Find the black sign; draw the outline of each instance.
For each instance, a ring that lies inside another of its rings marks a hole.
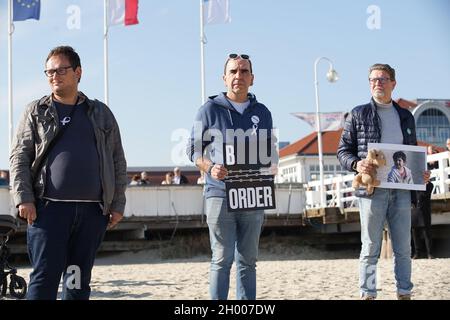
[[[251,210],[263,210],[276,208],[275,197],[274,177],[270,171],[270,164],[263,166],[259,164],[236,164],[233,160],[237,158],[231,153],[234,153],[234,147],[227,145],[224,153],[225,157],[225,165],[228,171],[228,174],[224,181],[225,182],[228,211],[233,212]]]

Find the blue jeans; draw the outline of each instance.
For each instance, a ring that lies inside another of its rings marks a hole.
[[[409,190],[375,188],[374,193],[371,198],[359,198],[361,229],[361,237],[362,247],[360,255],[360,288],[361,296],[368,295],[376,297],[376,273],[377,263],[381,249],[382,241],[382,234],[385,222],[387,220],[390,235],[394,254],[394,270],[398,295],[410,294],[413,287],[411,279],[411,195]]]
[[[96,252],[104,236],[109,218],[102,213],[99,203],[56,202],[44,200],[39,200],[37,204],[37,217],[33,224],[28,226],[27,237],[28,253],[33,270],[30,275],[30,280],[27,299],[32,300],[56,300],[61,276],[63,274],[63,285],[62,300],[88,300],[91,290],[89,285]]]
[[[212,197],[206,200],[206,207],[207,221],[209,228],[210,241],[212,253],[212,257],[210,271],[210,295],[212,300],[224,300],[228,298],[230,274],[230,270],[235,258],[237,271],[236,280],[236,298],[240,300],[256,300],[256,264],[258,253],[258,248],[261,229],[264,219],[264,211],[256,211],[228,212],[226,198]]]

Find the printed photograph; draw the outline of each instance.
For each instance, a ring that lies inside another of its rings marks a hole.
[[[425,186],[423,178],[423,173],[426,169],[426,147],[397,144],[369,143],[368,145],[368,149],[375,149],[379,150],[383,153],[386,160],[386,165],[382,166],[377,169],[377,179],[381,181],[380,188],[415,190],[425,190]]]

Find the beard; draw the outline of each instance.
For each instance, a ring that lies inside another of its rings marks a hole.
[[[373,95],[374,95],[375,98],[384,98],[385,96],[385,92],[381,90],[375,90]]]

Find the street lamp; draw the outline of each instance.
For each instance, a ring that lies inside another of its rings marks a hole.
[[[328,61],[329,65],[329,69],[326,75],[327,80],[332,83],[338,81],[338,74],[334,69],[331,60],[325,57],[320,57],[316,59],[314,66],[315,85],[316,107],[316,119],[317,133],[319,157],[320,183],[320,201],[321,207],[326,207],[326,202],[324,184],[323,161],[322,139],[320,121],[319,100],[318,89],[317,70],[317,66],[320,60],[324,60]]]

